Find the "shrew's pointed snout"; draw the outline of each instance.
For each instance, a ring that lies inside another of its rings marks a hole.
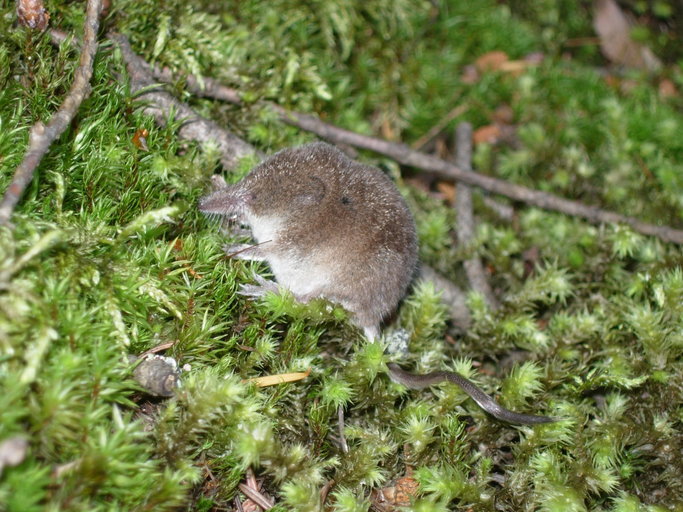
[[[220,202],[217,196],[219,196],[219,192],[215,192],[200,198],[198,204],[198,209],[203,213],[219,213]]]
[[[204,214],[208,214],[228,216],[237,216],[243,211],[245,204],[241,193],[238,187],[234,186],[229,186],[220,189],[199,199],[198,206],[199,210]]]

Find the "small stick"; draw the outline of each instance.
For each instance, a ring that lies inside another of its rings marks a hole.
[[[245,495],[260,507],[264,510],[268,510],[272,508],[273,504],[261,493],[255,489],[253,489],[244,483],[240,483],[238,487]]]
[[[513,220],[514,214],[514,208],[508,205],[502,203],[486,195],[483,195],[482,200],[485,206],[491,210],[502,220],[509,222]]]
[[[249,244],[245,247],[239,250],[233,252],[225,255],[229,258],[233,258],[238,255],[244,252],[252,249],[266,243],[272,242],[272,240],[267,240],[262,242],[253,244]]]
[[[10,218],[24,191],[32,179],[34,173],[43,157],[47,152],[52,142],[62,134],[70,124],[82,102],[89,94],[91,89],[90,82],[92,75],[94,58],[97,50],[97,34],[99,27],[99,18],[102,8],[101,0],[88,0],[86,11],[86,19],[84,25],[84,35],[79,65],[75,72],[73,82],[68,94],[59,108],[46,125],[39,121],[30,129],[28,148],[23,160],[16,169],[11,183],[7,189],[0,205],[0,224],[10,225]]]
[[[244,508],[243,508],[241,500],[239,497],[239,495],[236,495],[234,499],[235,509],[236,507],[237,512],[244,512]]]
[[[345,423],[345,417],[343,408],[340,404],[338,407],[338,422],[339,440],[340,446],[343,452],[344,453],[348,453],[349,449],[347,441],[344,433]]]
[[[464,105],[459,105],[454,108],[445,116],[440,120],[422,136],[415,141],[411,146],[413,149],[418,150],[420,149],[442,131],[449,122],[463,114],[468,110],[469,106],[462,104]]]
[[[252,489],[256,490],[260,490],[260,488],[256,479],[253,469],[249,466],[246,471],[246,485],[247,485]]]
[[[474,240],[475,223],[473,214],[472,193],[470,186],[463,183],[458,183],[456,192],[457,232],[458,241],[461,247],[467,247]],[[471,288],[483,295],[490,309],[494,310],[498,309],[499,304],[487,280],[481,260],[475,254],[463,263]],[[462,170],[471,171],[472,139],[472,126],[468,123],[462,122],[457,127],[455,136],[456,142],[456,163]]]
[[[171,342],[166,342],[158,345],[149,349],[138,356],[139,359],[142,359],[151,354],[155,354],[162,351],[166,350],[172,347],[175,343],[175,340]]]
[[[330,491],[336,483],[334,479],[331,479],[327,481],[323,487],[320,492],[320,500],[321,506],[324,505]]]
[[[110,34],[109,37],[117,43],[127,68],[131,83],[131,91],[138,94],[138,98],[147,101],[145,112],[154,117],[158,124],[164,125],[170,113],[174,111],[176,120],[183,121],[177,133],[184,139],[200,142],[215,141],[221,154],[221,164],[227,169],[234,168],[241,158],[259,153],[249,144],[235,135],[223,129],[215,122],[200,116],[192,109],[166,92],[154,87],[155,83],[149,64],[134,53],[126,36],[119,34]]]
[[[241,93],[235,89],[228,87],[209,77],[202,77],[203,87],[193,74],[184,75],[185,87],[197,96],[215,99],[229,103],[240,105],[242,104]],[[168,67],[161,68],[155,66],[151,69],[153,77],[162,82],[171,83],[178,79],[176,78]]]

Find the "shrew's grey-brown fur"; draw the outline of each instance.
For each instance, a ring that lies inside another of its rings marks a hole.
[[[322,297],[340,304],[353,314],[352,320],[372,339],[378,337],[382,320],[395,309],[411,281],[417,263],[417,240],[414,222],[405,202],[391,180],[376,168],[356,162],[331,145],[319,142],[282,150],[259,164],[240,183],[224,187],[200,200],[199,209],[205,213],[233,217],[248,225],[258,246],[244,251],[239,256],[267,261],[278,283],[292,292],[297,299],[305,302],[313,298]],[[258,289],[252,287],[248,291],[258,295]],[[268,284],[262,283],[261,290],[268,289]],[[231,246],[230,251],[243,248]]]
[[[320,296],[340,304],[351,313],[353,322],[361,328],[370,340],[378,339],[382,320],[394,310],[406,292],[417,265],[417,237],[412,215],[393,182],[378,169],[353,161],[333,146],[319,142],[281,151],[262,162],[236,185],[224,185],[199,201],[199,208],[203,213],[229,217],[248,225],[257,244],[228,246],[226,253],[242,258],[264,260],[269,264],[279,285],[289,290],[303,303]],[[497,418],[508,422],[533,424],[554,421],[550,418],[520,414],[504,409],[467,379],[453,372],[437,372],[424,375],[410,374],[391,362],[388,371],[392,379],[409,387],[421,388],[446,380],[457,384],[485,410]],[[259,286],[243,286],[242,294],[261,297],[266,291],[278,289],[274,283],[257,277]]]

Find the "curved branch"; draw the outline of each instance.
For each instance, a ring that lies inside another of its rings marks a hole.
[[[164,126],[170,113],[175,112],[175,118],[182,122],[178,132],[182,138],[199,142],[215,141],[221,154],[221,163],[227,170],[235,167],[241,158],[258,153],[255,148],[235,135],[222,128],[216,123],[199,115],[185,104],[177,100],[170,94],[160,89],[154,87],[155,83],[150,65],[134,53],[127,38],[121,34],[112,34],[108,36],[118,44],[129,74],[132,93],[138,93],[138,98],[146,101],[145,113],[152,115],[159,124]]]
[[[463,247],[467,247],[474,238],[475,225],[472,201],[472,191],[469,185],[459,183],[456,190],[457,234],[458,243]],[[493,310],[499,309],[499,304],[487,280],[485,271],[480,258],[475,254],[463,263],[471,288],[482,294],[488,305]],[[464,122],[458,124],[455,135],[456,143],[456,163],[462,170],[471,171],[472,143],[472,128],[470,124]]]
[[[13,179],[7,189],[0,205],[0,224],[8,224],[13,211],[25,189],[31,181],[35,171],[43,157],[47,152],[52,142],[58,138],[70,124],[82,102],[91,93],[90,80],[92,76],[94,58],[97,50],[97,34],[99,27],[99,18],[102,8],[101,0],[88,0],[84,28],[84,35],[79,65],[75,72],[73,83],[67,95],[62,104],[46,125],[39,121],[30,130],[28,148],[23,160],[16,169]]]

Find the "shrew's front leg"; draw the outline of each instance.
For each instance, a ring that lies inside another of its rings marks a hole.
[[[243,296],[254,298],[262,298],[269,292],[280,293],[280,289],[275,281],[268,280],[257,274],[255,278],[258,284],[257,285],[247,284],[242,284],[238,293]]]

